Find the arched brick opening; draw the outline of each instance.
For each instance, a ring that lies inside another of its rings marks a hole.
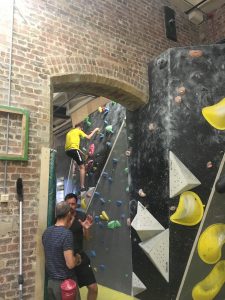
[[[52,91],[56,92],[75,91],[79,93],[83,93],[98,96],[102,96],[118,102],[128,109],[132,111],[144,105],[148,102],[148,84],[146,76],[147,72],[147,66],[141,77],[139,72],[123,64],[119,64],[109,60],[97,59],[90,59],[82,57],[53,57],[48,59],[47,63],[51,82]]]

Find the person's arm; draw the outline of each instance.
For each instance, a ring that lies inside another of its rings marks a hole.
[[[73,250],[67,250],[65,251],[64,252],[64,256],[66,263],[66,264],[69,269],[73,269],[73,268],[81,263],[81,258],[79,254],[73,255]]]
[[[86,219],[84,221],[80,220],[79,221],[83,228],[83,234],[85,239],[88,240],[90,237],[90,229],[93,224],[93,217],[91,215],[87,215]]]
[[[95,133],[95,132],[99,131],[99,128],[95,128],[89,135],[86,135],[86,139],[91,139],[91,138]]]

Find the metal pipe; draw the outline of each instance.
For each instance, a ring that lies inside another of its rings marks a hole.
[[[8,97],[7,95],[8,102],[8,106],[10,106],[11,100],[11,84],[12,66],[12,56],[13,40],[13,36],[14,18],[14,14],[15,0],[12,0],[12,14],[11,18],[10,35],[10,40],[9,59],[9,66],[8,83],[9,81],[8,90]],[[9,142],[9,112],[7,115],[7,121],[6,140],[6,154],[8,154]],[[4,166],[4,184],[3,188],[4,194],[6,194],[6,190],[7,174],[7,168],[8,162],[6,159]]]

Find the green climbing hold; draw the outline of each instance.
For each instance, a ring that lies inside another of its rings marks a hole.
[[[112,125],[109,125],[105,127],[106,132],[114,133],[113,132]]]
[[[125,168],[124,170],[125,174],[128,174],[128,168]]]
[[[118,228],[121,227],[121,223],[117,220],[113,220],[109,222],[108,221],[107,228],[112,229]]]

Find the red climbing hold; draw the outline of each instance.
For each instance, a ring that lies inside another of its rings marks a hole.
[[[89,150],[88,153],[91,158],[94,154],[95,149],[95,145],[93,143],[89,146]]]

